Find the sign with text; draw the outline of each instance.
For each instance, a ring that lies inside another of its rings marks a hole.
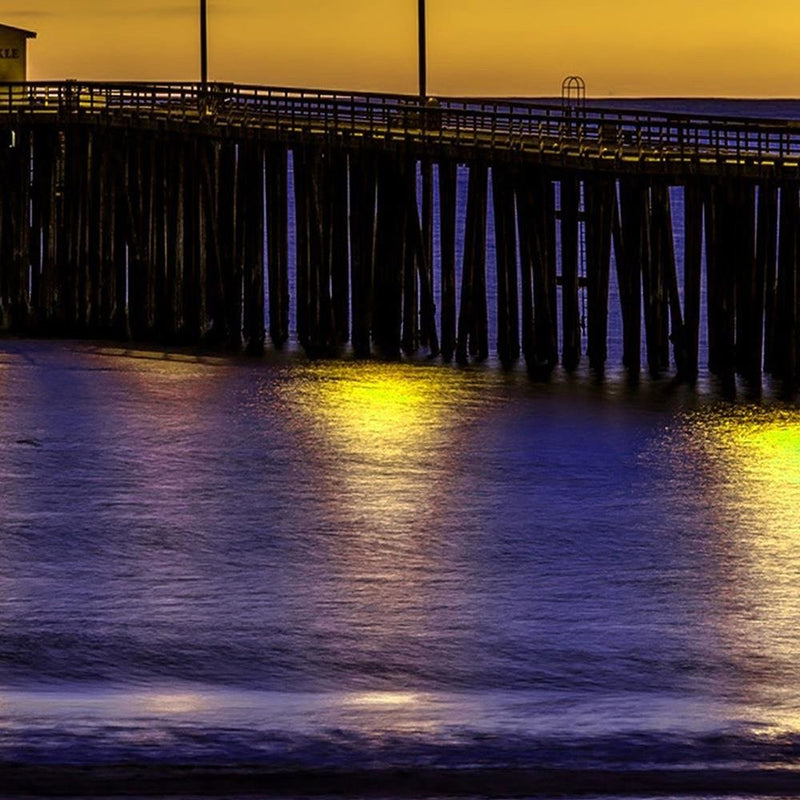
[[[26,37],[3,31],[0,35],[0,82],[21,81],[26,81]]]

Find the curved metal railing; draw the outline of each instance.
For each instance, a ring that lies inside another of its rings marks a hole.
[[[109,83],[67,81],[0,84],[0,121],[44,116],[81,117],[97,116],[128,124],[140,120],[160,120],[208,126],[235,127],[292,134],[365,137],[496,150],[509,150],[625,160],[715,162],[793,166],[800,164],[800,121],[790,120],[692,115],[588,106],[578,109],[548,103],[519,100],[468,98],[440,98],[422,103],[418,97],[409,95],[343,92],[216,83]]]

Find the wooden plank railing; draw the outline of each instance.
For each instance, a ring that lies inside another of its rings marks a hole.
[[[66,81],[0,85],[0,120],[25,116],[104,116],[189,123],[335,136],[347,135],[496,150],[555,152],[594,158],[694,161],[704,160],[796,166],[800,160],[800,121],[711,116],[624,110],[592,106],[578,110],[551,103],[499,99],[443,98],[423,103],[413,95],[357,93],[214,83],[107,83]]]

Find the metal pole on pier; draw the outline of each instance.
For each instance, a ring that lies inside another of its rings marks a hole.
[[[207,20],[207,0],[200,0],[200,39],[201,73],[201,82],[204,88],[208,82],[208,53]]]
[[[419,96],[424,99],[427,95],[427,84],[426,43],[426,7],[425,0],[418,0],[418,32],[419,82]]]

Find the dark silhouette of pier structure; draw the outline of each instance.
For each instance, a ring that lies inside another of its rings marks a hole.
[[[586,358],[599,373],[606,363],[611,255],[616,266],[623,326],[623,362],[630,373],[671,374],[690,382],[696,378],[704,274],[709,371],[730,382],[738,375],[756,385],[769,373],[793,391],[799,365],[800,123],[624,111],[584,105],[469,99],[422,100],[415,96],[359,94],[216,84],[66,83],[0,84],[0,303],[4,328],[24,334],[111,337],[166,343],[222,343],[259,354],[268,335],[276,348],[289,340],[290,282],[293,286],[297,340],[310,354],[336,354],[349,343],[355,355],[394,358],[419,351],[461,362],[489,357],[489,314],[496,314],[497,355],[506,364],[523,356],[532,372],[545,375],[558,364],[571,371],[583,356],[581,293],[585,292]],[[462,264],[456,263],[458,165],[469,170]],[[487,216],[490,202],[494,220],[497,303],[487,304]],[[672,222],[673,203],[682,202],[684,230],[679,253]],[[290,214],[294,219],[295,273],[290,277]]]

